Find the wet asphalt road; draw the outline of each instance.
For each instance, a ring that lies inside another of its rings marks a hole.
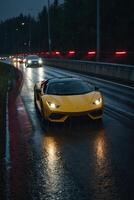
[[[105,110],[102,123],[84,119],[75,119],[68,121],[64,124],[53,124],[46,126],[43,122],[39,113],[35,108],[33,98],[33,87],[35,82],[40,81],[46,78],[57,77],[71,75],[69,72],[64,71],[54,68],[47,67],[33,68],[26,68],[22,64],[20,67],[24,74],[24,82],[21,94],[22,99],[32,125],[32,131],[28,139],[28,160],[23,162],[27,172],[25,179],[27,179],[28,185],[23,194],[21,194],[19,199],[46,200],[134,200],[134,149],[133,102],[134,93],[132,88],[124,87],[95,79],[91,77],[83,76],[84,79],[88,79],[100,87],[104,94],[105,100]]]

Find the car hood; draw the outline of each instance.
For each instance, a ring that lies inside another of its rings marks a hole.
[[[63,96],[53,95],[45,95],[44,94],[43,99],[44,104],[46,101],[49,102],[54,103],[58,105],[60,105],[59,106],[58,110],[64,112],[69,112],[67,111],[75,112],[88,111],[86,110],[95,109],[93,108],[97,106],[94,104],[93,103],[95,100],[101,97],[101,94],[102,93],[94,91],[96,92],[91,92],[86,94],[78,95]]]

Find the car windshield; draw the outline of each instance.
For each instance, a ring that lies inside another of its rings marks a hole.
[[[90,84],[89,83],[78,80],[74,81],[70,81],[60,82],[62,81],[50,83],[46,89],[46,94],[59,95],[78,95],[88,93],[94,90],[94,87]]]
[[[36,55],[31,55],[26,57],[28,58],[26,59],[36,59],[40,58]]]

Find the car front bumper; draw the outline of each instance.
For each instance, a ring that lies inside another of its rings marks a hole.
[[[59,112],[53,112],[49,113],[46,117],[47,120],[54,122],[64,122],[69,118],[83,116],[87,116],[91,119],[93,120],[100,119],[102,118],[103,114],[103,109],[101,108],[102,109],[98,108],[100,109],[96,109],[84,112],[61,112],[63,113]]]
[[[31,63],[27,63],[24,65],[29,66],[36,66],[34,67],[39,66],[43,65],[43,63],[41,63],[37,62],[39,61],[32,61]]]

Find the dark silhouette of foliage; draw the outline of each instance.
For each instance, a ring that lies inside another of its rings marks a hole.
[[[64,4],[60,4],[58,0],[55,0],[50,6],[49,10],[50,18],[50,24],[51,46],[52,50],[58,50],[65,51],[71,49],[81,52],[81,56],[86,51],[92,49],[96,49],[96,16],[97,0],[64,0]],[[9,19],[0,23],[0,54],[12,54],[20,52],[37,51],[48,51],[48,9],[45,5],[44,7],[36,19],[30,16],[25,16],[21,14],[17,17]],[[114,0],[110,1],[106,0],[100,0],[100,50],[102,55],[106,53],[109,54],[117,49],[126,49],[130,50],[131,54],[133,53],[134,33],[134,11],[134,4],[132,0],[123,1],[121,0]],[[22,26],[23,21],[26,24]]]

